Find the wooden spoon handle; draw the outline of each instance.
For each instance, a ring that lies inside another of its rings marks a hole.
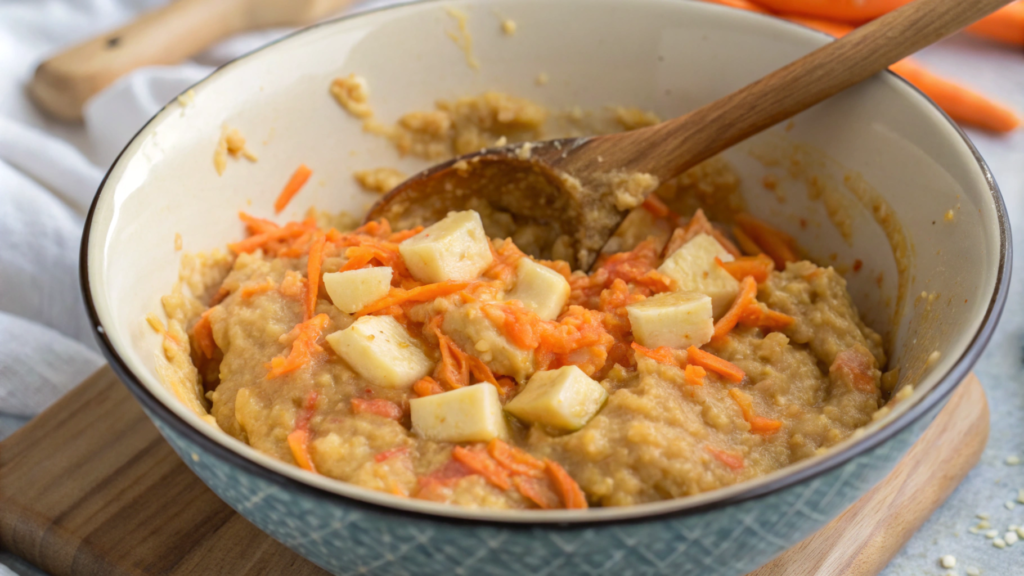
[[[846,36],[811,53],[728,96],[681,117],[644,129],[595,139],[562,162],[553,161],[568,172],[578,174],[604,166],[617,166],[625,170],[651,173],[662,179],[670,178],[741,141],[795,115],[886,68],[890,65],[978,20],[1012,0],[917,0],[855,30]]]
[[[69,121],[81,120],[82,107],[88,99],[124,74],[142,66],[177,64],[200,52],[216,42],[245,29],[245,8],[248,0],[178,0],[146,14],[120,28],[74,46],[44,62],[38,67],[27,91],[38,106],[52,116]]]

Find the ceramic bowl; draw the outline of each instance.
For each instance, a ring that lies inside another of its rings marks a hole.
[[[274,197],[300,161],[312,167],[315,176],[280,218],[296,219],[310,206],[361,213],[375,198],[355,188],[352,170],[387,165],[413,172],[424,165],[397,156],[387,143],[367,133],[329,97],[330,80],[354,72],[367,78],[378,119],[390,122],[406,111],[429,108],[435,100],[498,89],[561,109],[576,106],[595,111],[612,104],[638,106],[669,118],[703,105],[830,41],[820,33],[766,17],[712,5],[674,0],[448,0],[404,5],[316,25],[228,64],[194,87],[193,104],[171,103],[144,127],[112,166],[91,208],[83,241],[81,280],[96,333],[111,363],[184,462],[233,508],[292,549],[333,573],[440,574],[678,574],[733,575],[751,571],[825,524],[886,474],[925,427],[983,350],[1002,309],[1009,277],[1009,230],[1002,200],[982,159],[962,132],[927,99],[893,74],[882,74],[727,152],[751,210],[797,237],[815,258],[845,270],[851,292],[870,324],[885,332],[891,357],[915,392],[862,434],[825,454],[751,482],[692,497],[632,507],[548,512],[471,510],[388,496],[311,474],[267,457],[199,420],[165,389],[154,370],[160,341],[144,321],[175,282],[181,253],[175,250],[175,234],[181,234],[185,251],[210,251],[242,236],[238,210],[271,217]],[[211,159],[223,124],[240,129],[260,161],[232,161],[219,177]],[[458,31],[451,8],[465,12],[478,70],[446,33]],[[501,17],[517,22],[515,35],[502,34]],[[534,81],[543,72],[551,80],[543,86]],[[766,176],[777,183],[775,192],[765,188]]]

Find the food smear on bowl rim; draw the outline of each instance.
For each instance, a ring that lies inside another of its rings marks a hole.
[[[329,477],[390,494],[476,508],[540,509],[630,505],[693,495],[755,478],[826,451],[889,410],[881,382],[887,359],[879,336],[863,323],[837,271],[808,262],[791,237],[743,211],[732,194],[738,183],[725,162],[716,158],[663,185],[628,217],[590,272],[572,271],[567,263],[540,251],[544,231],[518,225],[512,216],[482,202],[437,221],[397,231],[385,219],[354,227],[352,218],[311,211],[304,220],[281,223],[240,213],[247,234],[222,252],[183,257],[182,281],[162,300],[168,323],[158,323],[163,340],[162,378],[189,406],[223,431],[273,457]],[[541,106],[497,93],[440,104],[434,115],[407,115],[385,133],[401,151],[432,159],[448,157],[482,141],[537,139],[548,114]],[[612,108],[620,129],[656,121],[656,117],[635,109]],[[373,171],[363,176],[367,188],[386,190],[399,175]]]

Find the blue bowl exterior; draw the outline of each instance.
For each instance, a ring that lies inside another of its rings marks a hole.
[[[550,525],[523,526],[454,521],[384,509],[356,509],[343,500],[316,493],[291,491],[212,455],[145,410],[156,426],[187,465],[226,503],[275,539],[334,574],[368,574],[429,575],[462,574],[503,576],[556,574],[673,575],[733,576],[745,574],[759,567],[822,527],[886,476],[934,418],[943,402],[886,442],[811,480],[744,502],[699,513],[593,525],[562,526]]]

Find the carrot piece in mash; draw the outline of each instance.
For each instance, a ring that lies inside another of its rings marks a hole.
[[[323,352],[317,341],[331,319],[325,314],[320,314],[295,326],[296,337],[292,344],[292,347],[287,357],[276,356],[267,364],[268,372],[267,378],[272,379],[294,371],[310,363],[316,353]]]
[[[563,503],[563,507],[567,509],[587,509],[588,505],[585,494],[574,479],[566,472],[564,468],[557,463],[549,459],[545,459],[546,470],[551,481],[560,495]]]
[[[212,358],[216,348],[216,344],[213,337],[212,328],[209,317],[213,307],[204,312],[196,323],[193,328],[193,332],[198,348],[206,358]]]
[[[306,183],[312,174],[312,170],[304,164],[300,164],[290,178],[288,182],[274,203],[275,214],[283,211],[293,198],[302,188]]]
[[[424,285],[407,290],[400,288],[393,288],[388,295],[368,305],[357,312],[355,316],[361,316],[382,310],[382,309],[408,302],[425,302],[453,294],[462,290],[469,286],[470,282],[462,282],[444,281],[437,283]]]
[[[294,430],[287,437],[287,444],[298,466],[304,469],[315,473],[317,472],[310,456],[308,448],[310,437],[309,425],[320,395],[314,390],[309,393],[302,409],[296,418]]]
[[[561,503],[560,498],[551,488],[550,481],[523,475],[512,476],[512,483],[520,494],[535,504],[541,509],[556,509],[560,507]]]
[[[393,448],[377,454],[373,457],[375,462],[380,463],[397,456],[406,454],[409,452],[409,448],[404,446]]]
[[[690,346],[687,350],[687,363],[702,367],[709,371],[714,372],[729,381],[735,382],[739,382],[743,380],[745,376],[743,370],[733,364],[710,353],[700,349],[695,346]]]
[[[631,346],[636,352],[654,360],[659,363],[678,367],[679,365],[674,356],[671,348],[663,346],[652,349],[647,348],[634,341]]]
[[[684,370],[684,380],[687,384],[695,386],[702,386],[704,385],[707,373],[705,369],[699,366],[688,364]]]
[[[425,376],[425,377],[414,383],[412,387],[414,393],[419,397],[424,397],[436,394],[443,393],[445,390],[435,379],[429,376]]]
[[[511,473],[540,478],[544,478],[545,463],[519,448],[512,446],[500,439],[495,438],[488,443],[487,450],[491,457]]]
[[[759,307],[756,300],[757,290],[757,283],[751,276],[747,276],[742,280],[739,293],[734,300],[729,310],[715,323],[714,328],[713,339],[718,340],[725,337],[740,321],[750,307]]]
[[[674,216],[674,215],[670,208],[659,198],[654,194],[649,194],[641,204],[644,209],[656,218],[666,218]]]
[[[448,389],[456,389],[469,385],[470,368],[466,359],[467,355],[454,342],[451,338],[441,332],[440,328],[434,326],[434,333],[438,339],[440,352],[442,357],[441,361],[436,367],[434,376],[440,382],[447,385]]]
[[[416,226],[416,227],[403,231],[393,233],[388,236],[388,241],[397,244],[420,233],[425,228],[422,226]]]
[[[308,284],[306,292],[305,303],[305,319],[307,320],[313,317],[315,311],[319,288],[323,255],[324,249],[326,242],[326,237],[322,233],[316,235],[310,247],[307,269],[307,280]]]
[[[381,417],[398,421],[401,420],[404,415],[402,408],[393,402],[383,399],[370,399],[354,398],[350,401],[353,414],[360,414],[364,413],[373,414]]]
[[[474,472],[481,475],[489,482],[502,490],[506,490],[511,487],[509,475],[503,468],[484,451],[473,450],[469,450],[460,446],[455,446],[452,450],[452,458],[456,460],[464,465]]]
[[[798,261],[795,249],[796,244],[792,237],[747,214],[736,214],[735,220],[738,227],[766,254],[773,260],[777,269],[781,270],[785,269],[787,263]]]
[[[308,451],[308,447],[310,434],[308,430],[300,430],[296,429],[287,435],[287,443],[297,465],[301,468],[315,473],[316,471]]]
[[[741,470],[745,465],[743,456],[739,454],[735,454],[714,448],[710,446],[706,446],[705,449],[717,460],[729,468],[735,471]]]
[[[723,268],[738,281],[742,281],[747,277],[753,277],[757,283],[764,283],[774,269],[774,261],[769,257],[763,254],[759,254],[754,256],[743,256],[729,262],[724,262],[719,258],[715,256],[715,262]]]
[[[729,394],[740,407],[743,417],[751,427],[751,432],[763,436],[768,436],[775,433],[782,427],[783,423],[780,421],[755,415],[754,413],[752,400],[750,396],[737,388],[733,388],[729,390]]]
[[[275,290],[277,287],[272,280],[268,278],[266,281],[257,284],[249,283],[239,289],[239,294],[242,299],[248,299],[259,294]]]

